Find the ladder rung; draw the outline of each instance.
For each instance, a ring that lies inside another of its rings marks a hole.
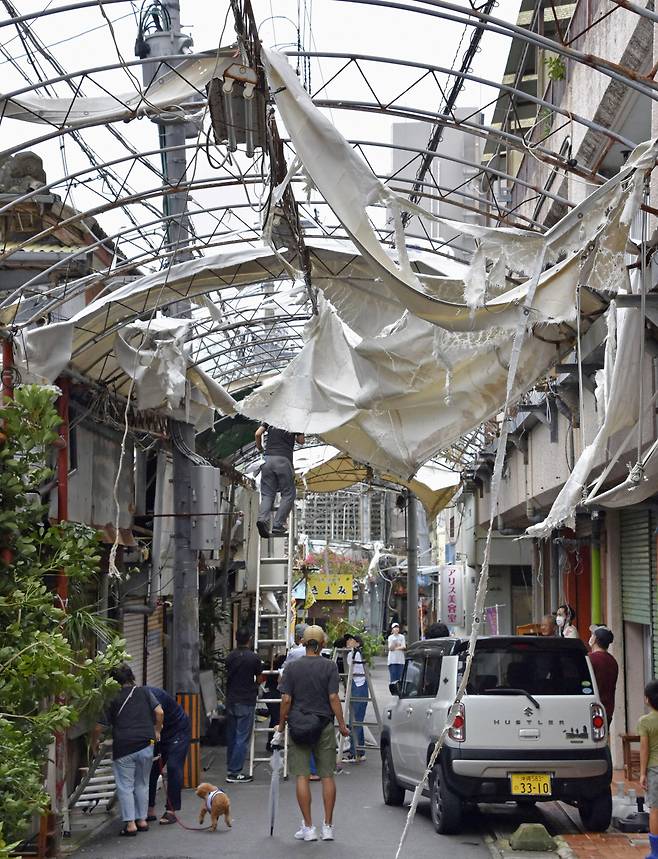
[[[76,800],[76,806],[80,802],[91,802],[92,800],[95,802],[102,802],[103,800],[107,800],[112,799],[116,791],[112,790],[113,791],[107,791],[104,793],[83,793],[80,799]]]
[[[259,762],[267,762],[267,763],[271,762],[271,756],[267,757],[254,757],[253,760],[254,763]]]
[[[98,800],[84,801],[76,802],[75,805],[70,807],[70,811],[74,808],[80,809],[91,808],[95,808],[105,806],[109,804],[110,800]]]
[[[261,557],[260,562],[262,564],[288,564],[288,558],[284,557],[283,558],[271,557]]]
[[[280,591],[287,590],[287,583],[283,583],[279,584],[259,584],[259,590],[264,591],[262,590],[267,590]]]
[[[283,619],[287,617],[286,613],[274,613],[272,614],[259,614],[259,620],[279,619]]]
[[[277,644],[286,644],[288,640],[284,638],[280,639],[269,639],[259,638],[258,642],[258,646],[264,645]]]

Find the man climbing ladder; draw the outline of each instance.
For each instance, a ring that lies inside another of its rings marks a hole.
[[[257,449],[264,454],[265,459],[261,472],[261,502],[258,515],[257,527],[261,537],[266,538],[273,536],[287,536],[286,524],[296,496],[295,477],[293,459],[294,443],[305,444],[304,434],[285,431],[264,423],[256,429],[255,440]],[[270,519],[277,491],[281,496],[279,508],[270,534]],[[262,437],[267,434],[264,449]]]

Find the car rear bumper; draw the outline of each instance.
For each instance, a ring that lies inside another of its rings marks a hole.
[[[544,773],[548,772],[555,778],[589,778],[606,775],[608,769],[607,762],[603,759],[584,760],[552,760],[549,766],[546,761],[530,760],[524,761],[468,760],[453,760],[453,771],[455,775],[481,779],[491,779],[507,778],[511,772],[535,772]]]
[[[587,750],[531,752],[511,756],[509,750],[499,753],[488,750],[463,750],[445,746],[441,754],[441,762],[445,780],[451,790],[463,798],[475,801],[492,802],[512,800],[518,798],[511,794],[510,773],[537,772],[550,774],[552,790],[550,797],[535,797],[541,799],[576,801],[583,798],[595,796],[608,790],[612,779],[612,766],[609,748]]]

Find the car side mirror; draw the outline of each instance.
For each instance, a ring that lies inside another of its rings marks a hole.
[[[400,681],[399,680],[389,683],[389,691],[391,695],[399,697],[401,692],[400,685]]]

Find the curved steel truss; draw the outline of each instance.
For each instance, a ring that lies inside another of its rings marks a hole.
[[[166,114],[149,101],[150,89],[166,75],[182,78],[179,52],[130,60],[131,44],[122,44],[108,16],[123,22],[130,10],[127,0],[105,0],[94,21],[93,37],[114,53],[114,61],[70,69],[76,55],[47,47],[44,35],[77,14],[93,15],[97,0],[82,0],[25,14],[20,11],[0,21],[0,48],[8,81],[0,110],[0,266],[5,276],[0,287],[0,309],[14,307],[4,336],[10,336],[15,327],[62,319],[125,280],[161,270],[177,259],[201,257],[218,249],[260,244],[274,186],[295,158],[294,147],[283,135],[277,151],[269,137],[252,157],[245,146],[217,138],[216,117],[209,108],[205,82],[185,77],[186,95]],[[439,44],[445,24],[462,26],[469,48],[450,65],[419,57],[410,39],[395,57],[378,52],[376,29],[363,35],[363,51],[353,52],[336,43],[322,51],[312,39],[312,18],[301,27],[287,56],[300,70],[316,105],[332,115],[336,125],[360,129],[347,137],[375,174],[393,190],[414,198],[426,211],[473,223],[500,224],[541,232],[582,199],[583,189],[602,183],[642,138],[643,121],[627,119],[651,114],[658,87],[640,52],[602,56],[592,50],[588,37],[616,15],[639,45],[658,17],[642,4],[614,2],[583,24],[580,3],[559,3],[560,14],[524,0],[517,21],[491,15],[489,6],[433,0],[320,0],[345,18],[345,32],[366,6],[372,15],[403,14],[410,28],[431,28]],[[314,311],[312,282],[298,283],[286,270],[246,289],[207,289],[215,309],[201,302],[194,306],[190,346],[196,363],[232,391],[250,388],[287,365],[302,343],[304,326]],[[287,206],[294,206],[296,223],[279,224],[298,251],[304,272],[304,239],[347,239],[345,230],[320,194],[298,172],[292,178]],[[407,243],[432,257],[436,269],[448,272],[467,264],[476,245],[416,215],[406,222]],[[266,5],[253,0],[254,21],[237,21],[238,51],[227,34],[219,51],[220,32],[204,32],[210,51],[184,55],[187,61],[231,63],[237,55],[246,66],[256,56],[244,40],[268,29]],[[140,112],[131,99],[122,104],[128,114],[109,120],[103,116],[44,118],[39,101],[113,96],[121,110],[120,87],[139,97]],[[477,61],[476,51],[487,52],[489,34],[507,38],[511,58],[502,80]],[[597,104],[577,97],[573,109],[564,97],[566,88],[581,85],[584,69],[596,90],[623,107],[617,118]],[[380,241],[393,246],[394,230],[384,209],[370,213]],[[114,362],[103,382],[121,389],[121,373]],[[39,161],[22,160],[30,151],[41,157],[47,175],[31,176]],[[548,56],[561,74],[542,74]],[[173,143],[166,124],[176,123],[181,133]],[[17,37],[26,52],[20,58],[12,47]],[[263,90],[262,111],[271,111],[271,100]],[[184,165],[179,175],[171,174],[175,158]],[[442,145],[448,139],[467,141],[460,147]],[[265,82],[261,68],[257,69],[259,91]],[[231,22],[231,4],[225,0],[224,11]],[[32,114],[15,120],[18,108]]]

